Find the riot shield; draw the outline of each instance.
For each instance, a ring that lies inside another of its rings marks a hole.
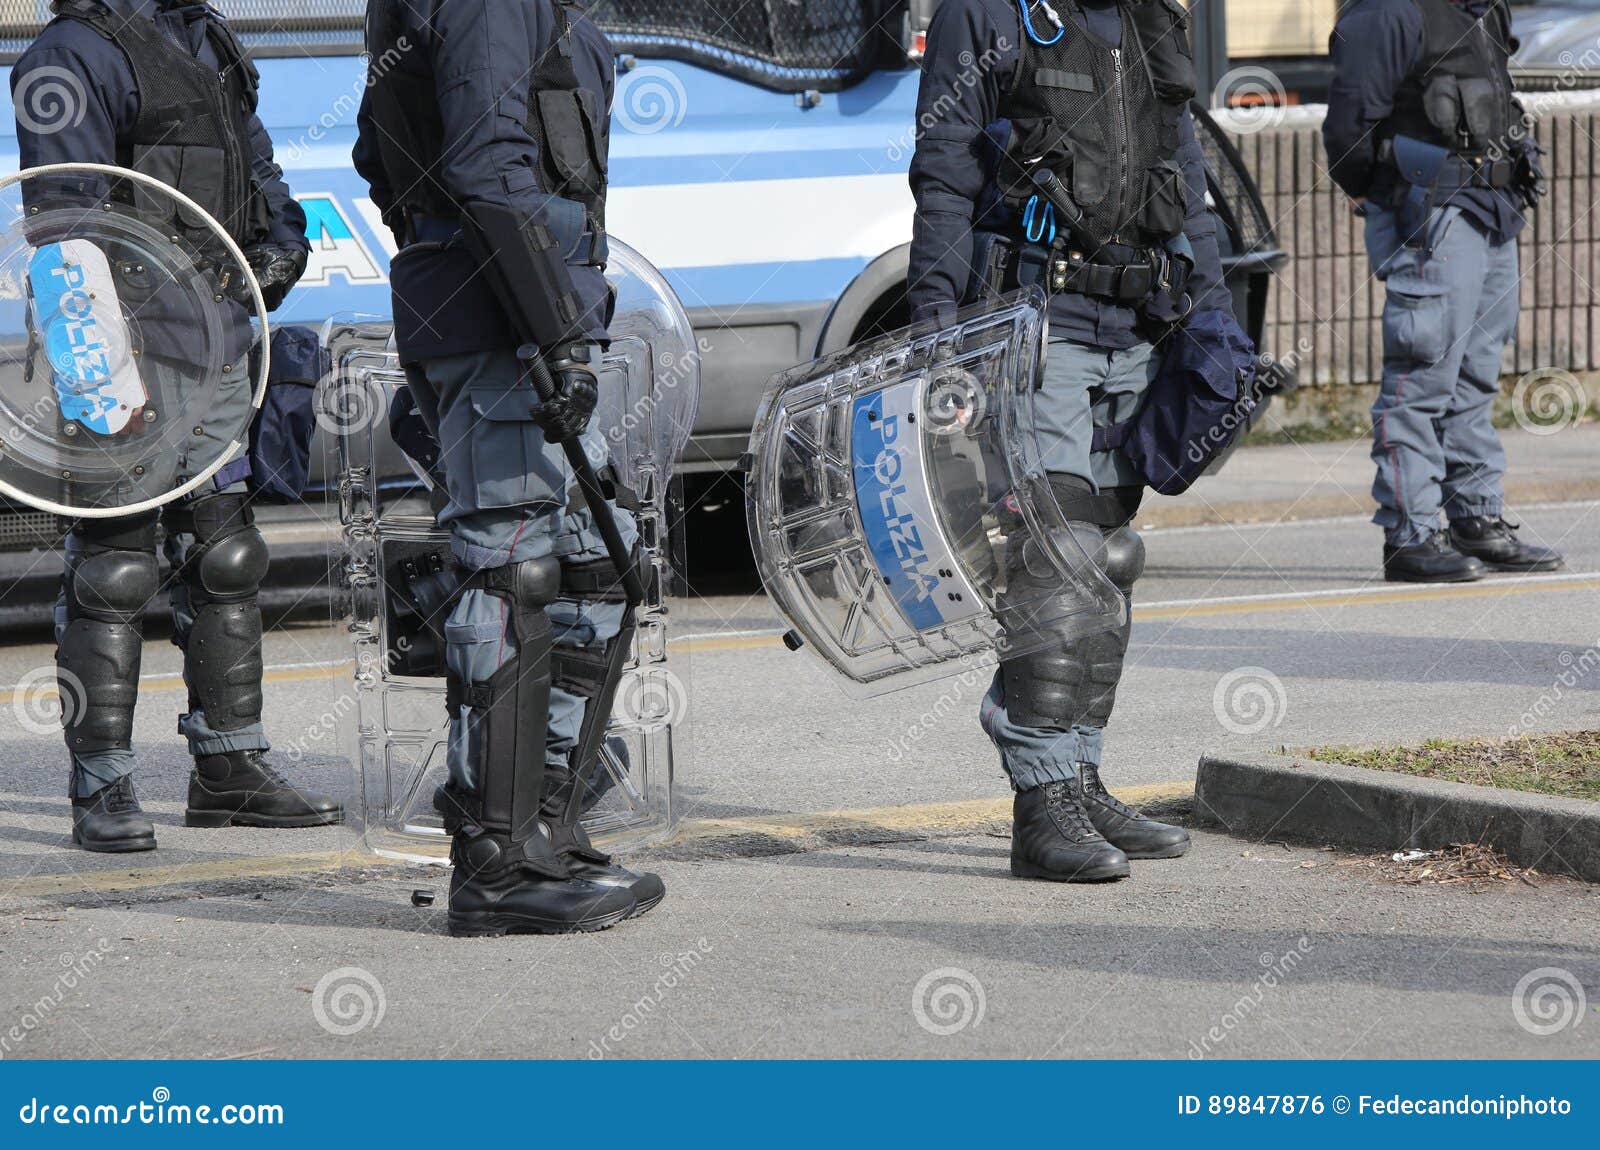
[[[1103,569],[1099,532],[1071,528],[1047,481],[1036,431],[1034,400],[1045,334],[1044,298],[1035,292],[963,310],[950,328],[916,327],[884,336],[775,376],[758,413],[747,464],[747,514],[752,545],[764,586],[791,627],[790,646],[805,644],[864,693],[876,693],[967,670],[975,658],[1023,653],[1121,625],[1128,608]]]
[[[389,324],[374,317],[344,316],[329,322],[323,335],[334,367],[323,388],[320,417],[337,453],[344,552],[336,598],[355,641],[355,704],[341,715],[342,741],[355,769],[355,793],[346,810],[367,848],[381,855],[425,862],[447,862],[448,841],[433,803],[433,791],[446,777],[447,722],[443,651],[420,612],[415,588],[452,564],[449,534],[435,522],[437,476],[430,466],[396,449],[388,412],[406,376],[389,344]],[[672,577],[668,541],[675,506],[671,476],[694,419],[700,376],[698,350],[687,318],[673,291],[646,260],[612,238],[607,277],[618,293],[610,341],[601,369],[601,402],[584,442],[593,463],[638,501],[634,516],[650,570],[644,601],[606,653],[615,656],[614,674],[601,690],[610,707],[591,707],[571,761],[581,784],[579,814],[588,833],[605,850],[622,850],[668,836],[678,820],[673,790],[689,754],[688,654],[670,635]],[[557,677],[561,659],[585,656],[563,651],[557,642]]]
[[[267,376],[266,309],[243,254],[223,228],[188,197],[152,178],[127,169],[71,163],[31,169],[0,179],[0,452],[0,493],[31,507],[75,518],[109,518],[142,513],[190,493],[243,453],[250,424],[264,397]]]

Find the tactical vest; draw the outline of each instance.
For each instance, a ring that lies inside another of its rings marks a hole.
[[[385,177],[398,196],[385,221],[404,234],[406,213],[450,219],[457,217],[456,197],[438,179],[445,143],[432,73],[423,53],[407,51],[399,44],[404,32],[395,0],[372,5],[367,33],[372,77],[371,108]],[[596,240],[589,247],[588,263],[604,264],[603,243],[609,125],[602,93],[583,88],[575,71],[572,14],[568,5],[556,5],[560,21],[553,42],[539,53],[528,96],[527,130],[538,146],[540,186],[552,196],[578,203]]]
[[[80,0],[62,0],[57,6],[58,18],[79,20],[119,47],[131,65],[139,97],[139,112],[131,133],[117,141],[118,163],[178,189],[216,219],[240,246],[249,246],[265,238],[269,225],[267,206],[252,173],[248,120],[257,107],[259,75],[230,28],[219,18],[208,13],[205,32],[220,65],[216,71],[162,31],[151,19],[120,20],[100,5]],[[189,209],[180,207],[170,223],[202,245],[211,233]],[[174,206],[164,199],[157,204],[138,186],[118,193],[146,211],[168,212]]]
[[[1000,115],[1010,122],[1011,133],[1000,172],[1001,190],[1011,208],[1025,215],[1034,192],[1032,177],[1036,169],[1048,169],[1065,186],[1084,218],[1070,241],[1091,251],[1108,242],[1139,248],[1158,248],[1181,233],[1184,221],[1184,177],[1177,159],[1179,122],[1184,106],[1194,94],[1194,71],[1187,35],[1187,14],[1175,0],[1125,0],[1118,13],[1122,23],[1122,47],[1114,47],[1085,30],[1081,12],[1051,44],[1040,43],[1024,29],[1016,81],[1001,98]]]
[[[1515,101],[1509,70],[1511,35],[1509,10],[1504,0],[1495,4],[1480,21],[1449,0],[1413,0],[1423,16],[1423,42],[1420,59],[1397,92],[1392,113],[1379,130],[1383,138],[1405,135],[1467,155],[1509,152],[1513,130],[1520,130],[1524,115]]]

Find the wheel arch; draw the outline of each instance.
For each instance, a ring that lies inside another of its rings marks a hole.
[[[877,312],[899,292],[903,295],[908,274],[910,243],[904,243],[877,257],[855,277],[829,309],[819,333],[815,355],[820,357],[850,346],[862,322]]]

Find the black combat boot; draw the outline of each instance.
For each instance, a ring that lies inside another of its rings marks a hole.
[[[1384,580],[1392,582],[1437,583],[1470,582],[1483,578],[1488,570],[1479,559],[1455,549],[1444,531],[1437,531],[1423,542],[1405,546],[1385,545],[1383,549]]]
[[[1179,857],[1187,852],[1191,844],[1189,833],[1184,828],[1152,820],[1124,804],[1106,789],[1094,764],[1078,764],[1080,798],[1092,824],[1105,838],[1131,859],[1154,859]]]
[[[1521,541],[1517,536],[1518,525],[1507,522],[1503,517],[1472,517],[1452,521],[1450,527],[1450,541],[1458,551],[1474,557],[1490,567],[1499,570],[1523,572],[1557,571],[1563,564],[1563,556],[1554,549]]]
[[[1094,826],[1078,796],[1076,784],[1053,782],[1038,788],[1016,792],[1011,855],[1011,872],[1018,877],[1063,882],[1096,882],[1123,878],[1130,874],[1128,855],[1106,840]]]
[[[73,818],[73,840],[79,846],[91,852],[118,853],[154,850],[156,846],[154,827],[150,819],[144,814],[135,794],[131,776],[125,775],[91,795],[72,798]]]
[[[576,879],[557,879],[529,874],[514,867],[473,871],[457,861],[451,877],[448,921],[450,934],[455,937],[497,937],[522,934],[557,934],[594,932],[607,929],[634,915],[635,901],[627,889]]]
[[[572,788],[547,777],[546,751],[550,705],[552,628],[546,610],[559,591],[561,569],[556,559],[542,558],[474,573],[462,585],[503,600],[515,640],[515,655],[486,679],[468,681],[448,666],[447,703],[453,715],[461,705],[471,708],[461,748],[474,764],[475,789],[470,791],[453,781],[436,790],[434,800],[452,840],[452,875],[448,922],[452,935],[548,934],[603,930],[635,914],[639,905],[628,880],[645,878],[614,868],[582,838],[574,809],[568,828],[553,811],[565,813]],[[593,874],[606,867],[604,883],[579,874],[563,849],[584,854],[577,869]],[[659,902],[662,891],[658,881],[643,893]]]
[[[331,796],[299,788],[280,776],[257,749],[198,757],[189,783],[185,825],[192,827],[220,827],[225,825],[284,828],[321,826],[342,823],[344,815],[342,803]]]
[[[613,873],[603,883],[577,874],[569,859],[557,853],[542,820],[518,839],[486,831],[476,820],[479,806],[476,796],[464,795],[447,785],[435,791],[435,805],[445,816],[446,828],[452,835],[452,872],[448,919],[450,934],[459,937],[496,937],[511,934],[558,934],[604,930],[641,912],[631,887]],[[654,893],[655,903],[664,895],[664,889]]]
[[[572,774],[569,769],[546,765],[546,785],[552,789],[542,805],[554,847],[574,877],[600,885],[625,888],[633,895],[636,905],[629,917],[640,917],[664,900],[666,892],[664,883],[658,875],[650,872],[633,872],[614,862],[612,857],[596,848],[578,818],[578,812],[568,810],[572,797]],[[585,795],[579,798],[579,808],[585,812],[594,805],[588,796],[590,788],[585,787]]]

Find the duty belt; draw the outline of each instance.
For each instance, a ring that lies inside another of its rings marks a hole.
[[[1420,187],[1430,187],[1444,192],[1473,187],[1495,190],[1511,187],[1516,182],[1517,164],[1510,159],[1456,152],[1410,137],[1398,135],[1385,143],[1388,155],[1405,183]]]
[[[1503,189],[1511,186],[1515,177],[1515,164],[1507,159],[1491,160],[1486,157],[1454,155],[1442,165],[1436,178],[1440,187],[1455,188],[1478,187],[1488,189]]]
[[[1151,253],[1144,261],[1125,264],[1105,264],[1089,262],[1079,255],[1051,256],[1048,288],[1051,294],[1072,292],[1128,304],[1144,302],[1157,290],[1168,286],[1167,260]]]

